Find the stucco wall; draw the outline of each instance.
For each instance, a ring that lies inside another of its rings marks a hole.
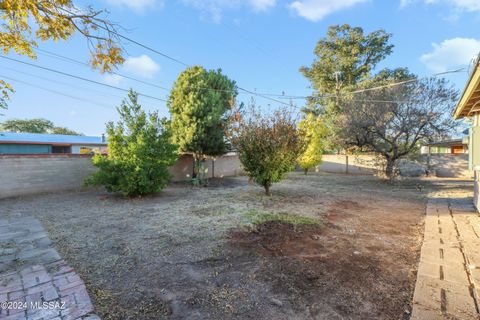
[[[82,188],[84,179],[96,170],[91,163],[91,157],[86,155],[18,155],[14,156],[4,155],[0,155],[0,198],[31,194],[43,192],[50,192],[68,190],[73,190]],[[215,161],[214,173],[216,177],[234,176],[242,174],[241,165],[236,155],[221,157]],[[183,181],[191,179],[193,161],[191,155],[182,155],[177,162],[170,170],[173,175],[173,181]],[[210,159],[206,164],[209,169],[210,177],[212,172],[212,164]]]
[[[478,212],[480,209],[480,200],[479,191],[480,193],[479,187],[480,173],[479,171],[475,171],[474,178],[474,200],[473,198],[474,205]]]
[[[320,171],[335,173],[366,174],[372,174],[382,166],[374,155],[323,155],[323,163],[317,168]],[[436,154],[430,156],[430,170],[433,175],[440,177],[449,177],[472,178],[474,173],[468,170],[468,154]],[[398,166],[402,175],[411,176],[419,176],[425,174],[427,169],[428,155],[422,155],[413,160],[407,160],[403,159],[398,162]]]

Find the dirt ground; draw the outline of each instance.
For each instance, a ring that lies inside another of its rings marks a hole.
[[[35,216],[42,222],[60,254],[74,267],[84,280],[99,315],[105,319],[405,319],[409,317],[421,241],[427,191],[434,186],[427,180],[407,180],[391,185],[374,177],[325,174],[302,175],[294,172],[283,182],[272,186],[273,197],[264,196],[260,187],[252,185],[243,177],[212,181],[210,187],[194,188],[186,184],[174,184],[155,196],[136,199],[127,199],[96,190],[39,195],[0,201],[0,215],[17,216]],[[319,225],[294,226],[283,222],[266,222],[254,228],[244,214],[250,210],[305,216],[318,219]]]

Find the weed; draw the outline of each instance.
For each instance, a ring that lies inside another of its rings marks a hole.
[[[257,226],[270,221],[277,221],[291,224],[296,227],[306,225],[320,225],[321,223],[318,219],[304,216],[288,214],[284,213],[277,213],[262,211],[255,209],[251,209],[243,214],[250,224]]]

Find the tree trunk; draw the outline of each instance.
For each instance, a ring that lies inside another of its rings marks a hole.
[[[199,171],[201,162],[201,158],[200,155],[194,154],[193,165],[193,171],[192,178],[194,179],[198,177],[199,175]]]
[[[308,168],[306,169],[304,169],[304,174],[307,175],[308,173]]]
[[[388,179],[393,180],[394,176],[394,170],[395,160],[391,159],[387,159],[387,165],[386,163],[385,173]]]
[[[197,171],[196,169],[197,163],[197,159],[196,155],[193,155],[193,159],[192,172],[192,179],[195,179],[197,175]]]
[[[271,196],[270,189],[270,185],[264,185],[266,195],[269,196]]]

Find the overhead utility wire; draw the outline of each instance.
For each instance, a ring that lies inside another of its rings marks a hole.
[[[74,63],[85,66],[89,67],[91,66],[87,63],[68,57],[55,53],[45,50],[37,48],[36,50],[41,53],[54,58],[61,59]],[[169,91],[171,90],[167,88],[153,83],[129,76],[126,75],[112,70],[111,74],[117,75],[121,77],[141,83],[154,87],[164,90]]]
[[[87,63],[61,55],[44,50],[40,49],[37,49],[39,52],[55,58],[64,60],[81,65],[85,66],[89,66]],[[253,92],[242,88],[237,88],[250,95],[255,95],[283,104],[290,105],[290,104],[268,97],[269,95],[274,96],[282,96],[277,94],[270,94]],[[135,81],[148,85],[156,87],[165,90],[170,91],[170,89],[145,81],[116,72],[110,72],[113,74]],[[214,88],[198,87],[194,89],[203,90],[214,91],[231,92],[231,90],[218,89]]]
[[[78,76],[70,74],[65,72],[42,66],[26,62],[12,58],[1,55],[0,54],[0,58],[6,59],[12,61],[33,67],[40,69],[46,70],[52,72],[84,81],[110,88],[125,92],[129,92],[129,90],[115,86],[103,83],[93,80]],[[139,96],[141,96],[159,101],[168,102],[164,99],[148,95],[142,93],[138,93]]]
[[[13,71],[13,72],[25,75],[39,79],[62,85],[69,86],[69,87],[90,92],[94,92],[101,95],[106,96],[121,98],[118,94],[114,93],[100,91],[76,85],[71,84],[66,82],[45,77],[41,76],[31,73],[22,71],[12,68],[7,67],[3,67],[2,69],[7,70]]]
[[[99,106],[100,107],[112,110],[111,106],[104,104],[92,101],[88,99],[83,98],[67,94],[41,86],[24,81],[20,80],[10,77],[2,75],[0,75],[0,77],[4,78],[8,80],[16,82],[39,89],[59,95],[60,95],[73,99]]]
[[[110,30],[100,25],[97,26],[116,35],[117,36],[151,51],[169,59],[180,64],[184,66],[189,66],[189,64],[177,59],[170,56],[150,47],[130,38],[123,35],[114,30]],[[378,87],[359,90],[347,93],[348,94],[354,94],[361,93],[374,90],[378,90],[382,88],[400,85],[406,83],[418,81],[420,79],[412,79],[408,80],[390,84],[383,86]],[[292,105],[276,99],[274,99],[268,96],[270,94],[259,93],[248,90],[241,87],[237,87],[238,89],[253,95],[259,96],[272,101],[286,105],[290,106]],[[456,70],[443,72],[433,75],[433,77],[445,74],[461,72],[465,70],[465,68]],[[294,98],[301,99],[321,99],[327,97],[327,95],[321,97],[305,96],[302,97],[300,96]],[[331,97],[336,97],[335,93],[328,96]],[[283,95],[273,95],[282,98],[283,98]],[[292,99],[292,97],[285,97],[285,99]]]
[[[354,91],[341,93],[342,95],[349,94],[355,94],[378,90],[382,89],[396,86],[408,83],[417,82],[423,79],[427,79],[433,77],[435,77],[446,74],[465,72],[466,68],[459,68],[461,69],[451,70],[447,71],[438,73],[428,76],[421,77],[393,83],[388,84],[380,86],[370,88],[362,89]],[[318,97],[312,96],[296,97],[296,99],[320,99],[325,98],[336,97],[336,94],[326,94],[328,95],[316,96]]]
[[[178,59],[174,58],[169,55],[163,53],[147,45],[141,43],[137,41],[123,35],[114,30],[109,29],[101,25],[95,24],[96,26],[121,38],[139,46],[152,52],[162,56],[168,59],[184,66],[189,67],[190,65]],[[259,96],[266,99],[285,105],[291,106],[292,105],[269,97],[268,96],[251,91],[238,86],[237,87],[238,89],[253,95]]]

